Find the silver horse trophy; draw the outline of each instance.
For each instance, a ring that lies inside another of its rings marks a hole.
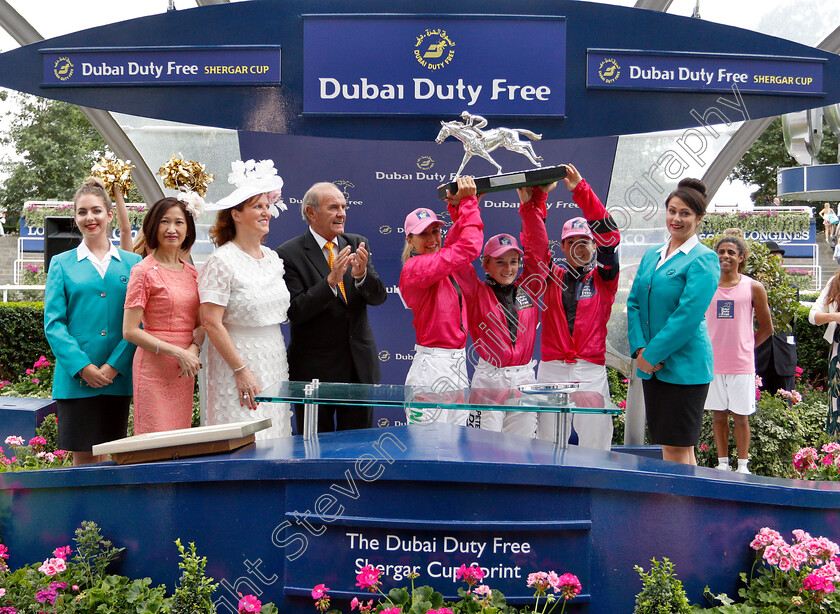
[[[542,168],[541,162],[543,158],[537,155],[530,142],[521,140],[519,136],[524,136],[533,141],[541,139],[541,135],[525,129],[513,129],[502,127],[484,130],[488,122],[484,117],[464,111],[461,115],[462,121],[441,121],[441,128],[435,140],[438,145],[451,136],[462,142],[464,149],[464,158],[453,180],[459,178],[468,161],[474,156],[480,156],[495,166],[498,173],[494,176],[474,178],[480,194],[531,185],[544,185],[565,177],[565,167],[557,166]],[[531,170],[502,174],[502,168],[489,154],[500,147],[523,155],[538,168]],[[442,200],[449,191],[455,192],[457,184],[453,181],[447,185],[439,187],[438,194]]]
[[[437,144],[441,144],[445,139],[451,136],[462,142],[465,151],[463,160],[456,174],[455,179],[459,177],[468,161],[474,156],[479,156],[487,160],[497,168],[497,174],[502,174],[502,167],[490,156],[490,152],[502,147],[510,151],[524,155],[537,167],[541,167],[542,157],[537,156],[530,142],[520,140],[520,134],[532,140],[540,140],[542,136],[526,129],[513,129],[502,127],[484,130],[488,122],[484,117],[464,111],[461,115],[464,122],[455,120],[446,122],[441,121],[441,129],[435,140]]]

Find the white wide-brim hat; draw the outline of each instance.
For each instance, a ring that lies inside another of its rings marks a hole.
[[[229,183],[233,184],[237,187],[232,193],[214,203],[207,204],[205,211],[217,211],[235,207],[253,197],[264,193],[268,195],[272,214],[276,218],[280,210],[286,210],[285,204],[280,201],[282,188],[284,183],[281,177],[276,174],[273,161],[269,160],[263,160],[259,162],[249,160],[245,162],[238,161],[232,162],[232,170],[228,178]]]

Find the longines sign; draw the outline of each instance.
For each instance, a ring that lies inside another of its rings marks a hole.
[[[304,17],[304,113],[333,115],[406,114],[444,116],[457,114],[466,109],[494,115],[563,116],[565,112],[566,24],[562,17],[489,18],[466,16],[444,18],[404,16],[353,15],[329,16],[310,15]]]

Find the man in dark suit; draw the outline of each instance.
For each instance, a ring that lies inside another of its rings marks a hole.
[[[361,236],[344,232],[347,205],[343,194],[334,184],[323,182],[314,184],[304,195],[301,206],[302,217],[310,227],[305,233],[284,243],[276,250],[284,263],[285,271],[284,278],[291,295],[291,305],[288,311],[291,327],[288,354],[291,381],[307,381],[316,378],[324,382],[379,383],[380,372],[377,350],[367,315],[367,305],[381,305],[387,298],[386,288],[371,265],[367,240]],[[320,405],[318,412],[318,432],[325,432],[372,427],[372,409],[326,405]],[[295,406],[295,414],[298,432],[303,433],[303,407]]]
[[[795,334],[795,321],[791,321],[792,330],[780,332],[773,335],[761,344],[755,347],[755,361],[756,373],[762,380],[761,390],[767,390],[773,393],[780,389],[791,390],[795,389],[795,371],[798,361]],[[768,241],[763,244],[768,247],[771,258],[783,259],[785,252],[775,241]]]

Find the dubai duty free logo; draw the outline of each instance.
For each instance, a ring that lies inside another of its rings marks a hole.
[[[339,180],[332,183],[341,191],[347,201],[351,198],[348,189],[349,188],[354,188],[355,186],[352,182],[345,180]]]
[[[74,66],[68,57],[59,57],[54,64],[54,69],[53,69],[55,77],[61,81],[66,81],[72,77],[74,70]]]
[[[604,58],[599,65],[598,75],[604,83],[611,84],[615,82],[619,78],[621,69],[616,60],[612,58]]]
[[[438,70],[451,62],[454,57],[455,50],[451,48],[456,45],[449,37],[446,31],[439,28],[434,29],[426,29],[422,34],[418,36],[415,44],[414,53],[415,59],[424,67],[430,70]]]
[[[429,170],[433,168],[435,163],[431,157],[427,155],[424,155],[419,157],[416,163],[418,169],[423,170]]]

